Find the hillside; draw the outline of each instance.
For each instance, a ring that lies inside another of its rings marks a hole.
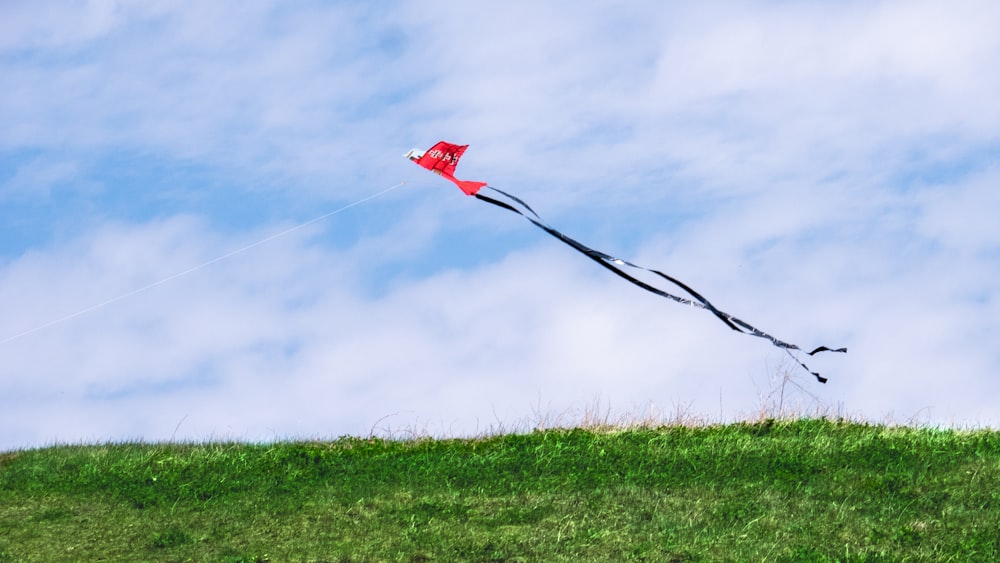
[[[0,561],[564,561],[835,560],[870,561],[1000,559],[1000,433],[867,425],[819,419],[696,427],[676,426],[622,430],[553,430],[471,439],[393,441],[380,439],[343,438],[330,442],[167,444],[134,443],[56,447],[0,453]]]

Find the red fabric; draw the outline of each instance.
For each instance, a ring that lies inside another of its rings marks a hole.
[[[438,174],[453,182],[467,195],[475,195],[482,187],[487,186],[486,182],[460,180],[454,177],[454,172],[460,158],[468,147],[468,145],[454,145],[441,140],[414,162],[420,166]]]
[[[450,180],[456,184],[466,195],[475,195],[481,188],[486,186],[487,182],[473,181],[465,181],[456,179],[453,177],[445,176]]]

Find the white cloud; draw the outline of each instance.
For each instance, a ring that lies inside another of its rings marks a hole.
[[[221,200],[266,187],[299,194],[295,216],[321,199],[355,199],[418,171],[399,156],[409,146],[443,139],[472,143],[459,175],[490,180],[524,197],[555,225],[606,251],[635,248],[635,260],[672,273],[739,317],[794,343],[849,345],[851,354],[810,360],[832,380],[816,392],[825,403],[877,418],[889,411],[904,419],[929,406],[934,421],[996,421],[989,404],[995,396],[997,303],[996,166],[1000,81],[992,70],[1000,49],[993,3],[890,2],[833,4],[647,4],[509,3],[487,7],[405,2],[387,6],[92,2],[55,10],[47,3],[8,3],[0,8],[0,68],[11,87],[0,92],[0,145],[6,202],[46,198],[58,209],[71,183],[77,201],[108,180],[99,167],[109,153],[219,171]],[[710,316],[650,297],[600,270],[521,221],[463,198],[444,199],[427,189],[388,231],[364,225],[350,243],[305,231],[91,313],[4,345],[2,447],[48,440],[143,436],[153,439],[180,437],[319,435],[366,432],[379,418],[459,431],[523,416],[536,399],[558,411],[600,395],[621,405],[692,404],[699,413],[728,415],[755,409],[756,388],[781,356],[765,342],[732,333]],[[128,188],[116,186],[83,208],[94,230],[14,253],[0,268],[1,338],[131,291],[280,230],[279,226],[226,235],[229,217],[163,216],[147,224],[131,224]],[[484,230],[501,242],[485,250],[463,240],[482,241]],[[413,267],[423,256],[437,256],[432,267]],[[437,185],[430,175],[414,189]]]
[[[9,200],[36,200],[47,201],[51,199],[53,190],[74,183],[75,179],[79,177],[79,164],[73,161],[65,160],[52,161],[36,158],[19,167],[10,178],[0,184],[0,201]],[[73,186],[78,189],[82,186]],[[92,190],[95,186],[89,186]],[[86,183],[83,187],[87,189]]]
[[[42,2],[14,0],[5,3],[0,9],[0,52],[15,51],[26,48],[64,48],[100,38],[113,29],[119,20],[117,16],[117,2],[113,0],[94,0],[63,2]]]
[[[59,439],[72,441],[93,436],[169,438],[178,419],[188,414],[184,436],[197,436],[198,431],[247,437],[358,432],[384,415],[402,411],[399,421],[434,419],[434,429],[466,433],[495,422],[493,409],[524,416],[537,396],[568,406],[601,394],[629,404],[674,398],[677,384],[690,391],[693,384],[675,380],[706,369],[685,356],[699,335],[718,333],[719,327],[684,310],[664,306],[662,314],[644,315],[649,306],[645,296],[627,289],[558,248],[530,251],[477,271],[443,273],[373,298],[360,297],[350,265],[360,262],[357,248],[342,254],[322,250],[305,238],[293,238],[233,259],[66,322],[5,343],[7,361],[3,383],[5,446]],[[225,245],[198,223],[181,218],[158,225],[112,229],[76,244],[74,250],[26,259],[10,266],[2,282],[5,303],[20,303],[3,322],[8,334],[75,302],[77,308],[181,266]],[[20,404],[31,404],[35,414],[21,412]]]
[[[733,333],[703,311],[686,308],[636,290],[551,240],[476,270],[444,272],[366,296],[363,286],[366,270],[401,258],[371,252],[385,244],[364,240],[344,251],[325,250],[306,234],[285,238],[100,310],[8,343],[5,388],[6,445],[106,437],[168,439],[183,418],[180,437],[222,436],[251,439],[367,432],[384,415],[393,415],[380,426],[462,434],[527,417],[537,400],[552,414],[604,397],[616,405],[687,405],[708,418],[752,412],[781,354],[762,341]],[[743,249],[719,244],[722,235],[677,239],[674,253],[645,253],[645,260],[691,283],[726,310],[781,337],[804,345],[851,345],[850,355],[811,358],[808,362],[832,378],[826,388],[801,379],[826,404],[877,418],[888,413],[904,419],[928,412],[934,421],[992,423],[990,406],[981,397],[983,376],[997,360],[989,348],[998,308],[980,309],[963,295],[969,281],[948,276],[946,255],[918,263],[876,247],[860,254],[846,247],[811,256],[809,247],[765,253],[750,271],[737,265]],[[112,227],[63,249],[25,257],[7,267],[0,288],[4,303],[18,303],[5,318],[5,333],[150,282],[243,244],[212,232],[203,222],[181,217],[153,225]],[[966,260],[957,265],[962,273],[975,266],[995,275],[993,266]],[[413,222],[400,227],[397,239],[427,227]],[[19,404],[31,404],[36,416],[19,411]],[[768,275],[783,269],[791,276]]]

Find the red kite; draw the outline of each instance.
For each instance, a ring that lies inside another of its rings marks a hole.
[[[453,175],[459,160],[469,145],[457,145],[440,141],[427,151],[412,149],[405,156],[418,165],[442,176],[454,183],[466,194],[488,203],[519,214],[537,227],[631,283],[654,294],[679,303],[707,310],[733,330],[768,340],[775,346],[786,351],[799,365],[814,375],[819,382],[826,383],[827,379],[812,371],[793,354],[792,350],[802,350],[796,345],[780,340],[729,314],[720,310],[697,292],[682,282],[660,271],[635,264],[593,249],[581,243],[546,224],[534,210],[519,198],[483,182],[458,180]],[[625,271],[625,267],[650,273],[683,290],[690,298],[677,296],[634,277]],[[847,353],[847,348],[832,348],[820,346],[807,353],[811,356],[824,351]],[[479,193],[484,187],[504,197],[506,202]]]
[[[467,181],[456,179],[453,174],[460,158],[469,145],[456,145],[440,141],[427,151],[421,151],[417,149],[413,149],[405,156],[418,165],[444,177],[454,183],[467,195],[476,195],[481,188],[486,186],[487,182]]]

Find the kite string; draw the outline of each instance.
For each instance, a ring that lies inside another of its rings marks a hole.
[[[60,318],[48,322],[0,340],[0,345],[2,345],[45,329],[74,319],[115,303],[124,300],[205,268],[284,236],[376,198],[405,185],[403,181],[381,191],[365,197],[285,230],[224,254],[212,259],[136,289],[127,292]]]

